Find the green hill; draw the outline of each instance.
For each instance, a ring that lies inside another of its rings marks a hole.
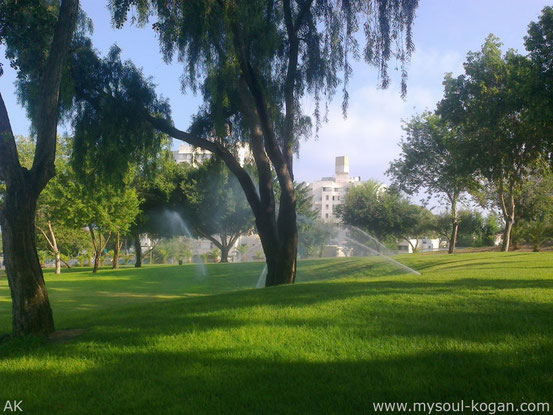
[[[201,277],[195,266],[154,266],[141,269],[102,270],[97,276],[83,270],[46,276],[58,329],[85,329],[83,333],[73,338],[47,342],[35,339],[4,341],[0,346],[0,401],[22,399],[24,412],[36,414],[205,413],[267,413],[314,414],[373,413],[373,402],[471,402],[549,402],[553,388],[553,253],[484,253],[478,254],[404,256],[401,261],[423,273],[419,276],[405,273],[377,259],[344,259],[300,261],[297,278],[303,283],[266,289],[253,289],[264,264],[209,264],[207,277]],[[0,279],[0,332],[10,332],[9,293],[5,278]]]

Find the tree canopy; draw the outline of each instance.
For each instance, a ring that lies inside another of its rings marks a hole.
[[[351,59],[361,59],[379,69],[381,88],[389,85],[388,62],[393,59],[399,61],[404,94],[406,74],[405,66],[413,49],[411,30],[418,0],[391,2],[382,0],[368,3],[360,0],[344,2],[301,0],[276,2],[269,0],[238,2],[233,0],[176,2],[132,0],[113,0],[110,4],[115,24],[121,28],[133,6],[136,10],[138,23],[144,24],[153,16],[153,27],[158,35],[163,56],[169,63],[175,56],[185,67],[181,87],[200,91],[205,101],[187,132],[174,127],[167,107],[153,93],[153,86],[130,64],[120,64],[118,59],[103,61],[109,73],[108,80],[122,78],[134,81],[117,83],[117,88],[105,89],[97,96],[92,88],[92,100],[84,97],[84,101],[110,99],[115,103],[101,106],[116,111],[125,106],[129,108],[129,118],[139,116],[143,120],[121,121],[130,129],[128,133],[131,137],[135,127],[147,121],[154,128],[173,137],[210,151],[222,159],[239,181],[253,212],[267,261],[268,271],[267,286],[294,282],[297,252],[296,200],[293,169],[293,154],[298,151],[300,139],[309,133],[312,122],[300,105],[302,98],[310,94],[316,102],[314,114],[316,127],[322,118],[321,104],[327,105],[341,84],[342,88],[344,113],[347,107],[347,84],[352,71]],[[118,122],[117,117],[105,116],[92,108],[81,113],[76,133],[87,141],[81,148],[93,149],[107,137],[97,125]],[[239,142],[250,144],[257,171],[253,177],[239,163],[235,150]],[[271,172],[276,173],[281,190],[277,213]],[[358,32],[365,34],[363,45],[359,41]],[[135,138],[125,137],[132,147]],[[138,126],[137,137],[142,133]]]
[[[214,158],[205,162],[196,169],[189,169],[188,174],[177,186],[171,198],[171,204],[183,217],[193,232],[198,236],[208,238],[221,252],[221,262],[228,262],[228,253],[240,236],[253,231],[254,225],[254,219],[245,197],[236,178],[232,176],[221,161]]]
[[[394,186],[411,195],[422,190],[426,192],[427,197],[438,196],[446,201],[450,212],[451,230],[449,253],[453,253],[456,241],[456,235],[459,224],[457,213],[457,205],[463,193],[474,189],[477,185],[477,181],[473,176],[462,150],[464,140],[460,129],[446,122],[438,115],[426,112],[421,115],[414,116],[410,121],[405,123],[404,127],[405,135],[400,145],[402,151],[399,158],[391,163],[387,173],[393,180]]]
[[[545,148],[540,129],[535,125],[535,115],[532,97],[532,87],[535,77],[535,72],[529,60],[511,50],[502,56],[500,40],[491,34],[486,40],[479,52],[469,52],[464,67],[466,73],[456,78],[447,75],[444,82],[445,88],[444,98],[439,104],[439,114],[462,131],[465,162],[482,181],[492,197],[491,202],[501,209],[506,224],[503,242],[503,250],[508,250],[511,229],[515,219],[517,193],[529,173],[537,161],[543,156]]]

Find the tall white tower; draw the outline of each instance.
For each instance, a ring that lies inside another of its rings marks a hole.
[[[336,182],[341,183],[348,182],[349,176],[349,156],[338,156],[335,160],[335,178]]]

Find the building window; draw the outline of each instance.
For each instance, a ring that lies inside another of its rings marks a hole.
[[[325,215],[325,216],[328,220],[329,215],[327,212]]]
[[[325,205],[327,210],[328,208],[329,210],[329,205],[328,204]]]
[[[326,199],[328,202],[329,198],[329,195],[326,195]]]

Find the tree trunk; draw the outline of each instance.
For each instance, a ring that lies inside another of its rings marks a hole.
[[[298,238],[296,218],[295,201],[295,193],[290,194],[289,189],[282,189],[278,219],[276,227],[272,225],[272,218],[268,214],[259,221],[256,220],[258,231],[262,244],[266,260],[267,268],[266,287],[284,284],[290,284],[295,282]]]
[[[220,262],[223,263],[228,263],[228,255],[231,248],[230,246],[224,246],[220,249],[221,253],[221,257]]]
[[[6,198],[1,217],[2,236],[6,271],[11,292],[12,303],[13,329],[14,336],[21,336],[32,334],[47,336],[55,330],[52,312],[36,248],[35,214],[36,204],[36,198],[29,197],[30,191],[26,182],[22,187],[8,185]]]
[[[94,259],[93,269],[92,272],[96,274],[99,268],[100,264],[101,253],[100,252],[96,252]]]
[[[296,256],[293,252],[297,253],[297,239],[290,238],[289,240],[284,243],[282,247],[274,252],[271,248],[268,252],[264,250],[267,268],[266,287],[287,284],[291,284],[295,282],[296,270]]]
[[[55,253],[55,273],[57,274],[61,274],[61,257],[59,251]]]
[[[459,222],[457,215],[457,200],[458,196],[455,192],[450,198],[451,202],[451,213],[452,227],[452,231],[450,239],[449,244],[448,254],[453,254],[456,246],[458,232]]]
[[[11,289],[13,320],[13,331],[15,336],[34,334],[46,336],[54,331],[53,317],[36,249],[36,238],[35,221],[36,205],[39,195],[55,172],[54,164],[56,147],[56,135],[58,119],[58,104],[63,65],[69,49],[77,17],[79,4],[78,0],[62,0],[48,55],[40,77],[39,94],[37,98],[38,107],[33,120],[36,131],[36,147],[31,170],[23,168],[20,163],[14,138],[5,104],[0,93],[0,180],[6,184],[6,190],[3,207],[0,213],[0,219],[8,280]]]
[[[139,233],[135,233],[134,236],[133,240],[134,238],[135,258],[135,267],[141,267],[142,265],[142,250]]]
[[[502,251],[505,252],[509,251],[510,243],[510,239],[512,227],[514,222],[512,218],[510,217],[506,217],[505,220],[506,224],[505,225],[505,229],[503,234]]]
[[[116,237],[114,249],[113,263],[112,266],[113,269],[118,269],[119,267],[119,260],[121,245],[120,237],[120,233],[116,231]]]
[[[459,223],[456,217],[452,222],[453,227],[450,240],[448,252],[449,254],[453,254],[456,246],[456,245]]]
[[[70,269],[73,267],[68,263],[70,262],[65,261],[62,257],[61,259],[61,255],[60,254],[61,262],[63,262],[68,269]]]

